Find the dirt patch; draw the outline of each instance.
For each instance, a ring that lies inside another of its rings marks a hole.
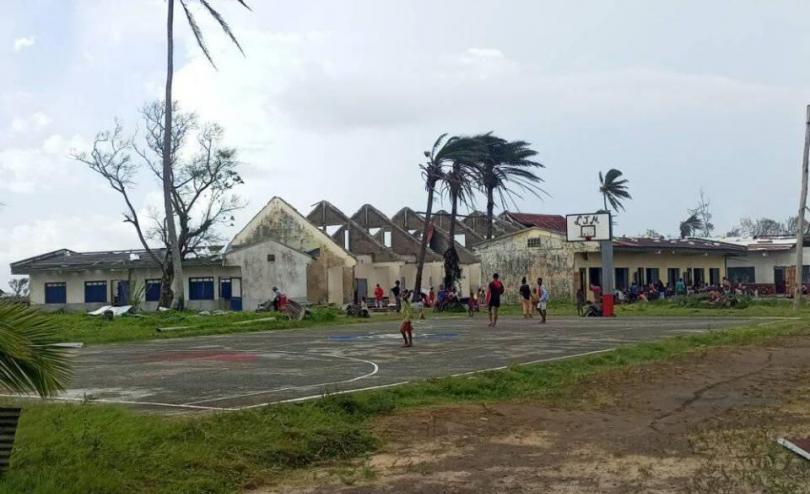
[[[794,337],[763,347],[712,350],[672,362],[604,374],[580,384],[563,399],[564,407],[534,402],[436,408],[400,414],[380,420],[376,428],[387,441],[383,451],[337,475],[332,468],[309,474],[308,480],[263,492],[342,493],[460,493],[507,492],[568,494],[586,492],[619,493],[635,492],[656,493],[743,493],[750,492],[797,493],[810,492],[810,465],[775,446],[775,438],[786,435],[810,435],[810,337]]]

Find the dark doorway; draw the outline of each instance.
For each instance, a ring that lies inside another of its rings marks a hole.
[[[591,267],[588,272],[589,280],[590,285],[602,286],[601,276],[602,272],[602,269],[597,267]]]
[[[113,305],[118,306],[122,306],[129,305],[129,280],[118,280],[113,287],[114,291],[113,298]]]
[[[363,298],[368,298],[368,284],[367,279],[356,279],[356,292],[355,303],[359,303]]]
[[[785,294],[786,290],[786,275],[784,267],[774,267],[774,289],[776,294]]]

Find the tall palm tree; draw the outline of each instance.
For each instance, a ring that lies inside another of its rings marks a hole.
[[[478,186],[486,196],[487,220],[486,239],[493,239],[493,219],[496,194],[501,205],[505,209],[510,201],[514,204],[514,197],[522,197],[512,185],[523,191],[527,191],[537,196],[543,191],[538,184],[543,181],[533,170],[545,166],[540,163],[529,159],[537,155],[537,152],[529,148],[530,144],[525,141],[507,141],[494,135],[490,132],[475,137],[483,152],[477,168]]]
[[[173,306],[182,310],[185,304],[182,262],[174,219],[172,198],[173,182],[172,166],[173,162],[172,143],[172,127],[173,105],[172,93],[173,81],[173,29],[175,0],[168,0],[167,23],[167,73],[165,89],[165,114],[162,157],[164,207],[171,254],[173,274],[173,289],[174,297]],[[178,0],[184,11],[190,27],[201,50],[211,64],[215,67],[213,60],[205,42],[202,32],[188,4],[192,0]],[[211,0],[198,0],[202,6],[217,22],[226,34],[244,55],[242,48],[226,21],[219,12],[212,7]],[[250,9],[244,0],[235,0],[249,11]]]
[[[689,237],[694,236],[697,231],[703,229],[703,223],[696,213],[692,213],[688,218],[680,223],[680,235],[681,239]]]
[[[470,152],[468,140],[455,136],[447,138],[448,133],[444,133],[437,138],[430,151],[423,152],[427,162],[419,165],[428,195],[427,204],[415,279],[414,294],[414,300],[418,300],[421,293],[422,276],[432,220],[432,213],[433,203],[437,190],[437,186],[445,177],[445,169],[452,161],[468,157]]]
[[[475,185],[477,184],[477,171],[476,164],[482,153],[481,142],[469,137],[460,137],[456,143],[459,148],[459,153],[452,157],[449,167],[442,178],[443,190],[447,195],[451,203],[451,216],[448,230],[449,238],[449,246],[444,254],[445,274],[445,289],[452,287],[461,275],[458,253],[455,247],[455,232],[459,205],[470,205],[473,198]]]
[[[34,392],[43,397],[52,396],[63,389],[70,374],[67,355],[64,349],[54,345],[56,328],[51,318],[22,304],[3,301],[0,304],[0,389],[14,393],[25,393]]]
[[[623,200],[632,198],[628,191],[628,180],[621,178],[622,172],[617,169],[611,169],[603,176],[602,172],[599,172],[600,187],[599,192],[603,195],[604,207],[604,211],[609,212],[608,203],[614,211],[624,210]]]

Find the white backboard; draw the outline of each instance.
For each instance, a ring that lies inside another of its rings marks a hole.
[[[610,217],[610,213],[584,213],[582,214],[572,214],[566,215],[567,229],[567,241],[585,241],[612,240],[612,231]]]

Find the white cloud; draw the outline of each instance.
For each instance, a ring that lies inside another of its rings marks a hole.
[[[74,172],[79,163],[71,162],[69,155],[73,150],[83,148],[86,143],[78,136],[67,138],[57,133],[44,139],[38,147],[18,148],[8,148],[0,150],[0,190],[16,193],[30,193],[77,185],[77,178]]]
[[[32,46],[36,43],[36,39],[33,35],[29,37],[21,37],[14,40],[13,46],[15,52],[20,52],[23,50]]]
[[[11,127],[11,131],[20,133],[39,130],[49,125],[52,121],[51,117],[44,113],[40,112],[36,112],[28,117],[16,117],[12,120]]]
[[[57,213],[46,219],[0,228],[0,280],[5,280],[9,272],[9,263],[61,248],[68,248],[79,251],[88,251],[112,249],[138,248],[137,240],[131,226],[122,222],[120,216],[95,214],[89,214],[81,216],[64,216]]]
[[[492,48],[471,48],[467,50],[467,54],[477,57],[486,58],[504,58],[504,54],[501,50]]]

